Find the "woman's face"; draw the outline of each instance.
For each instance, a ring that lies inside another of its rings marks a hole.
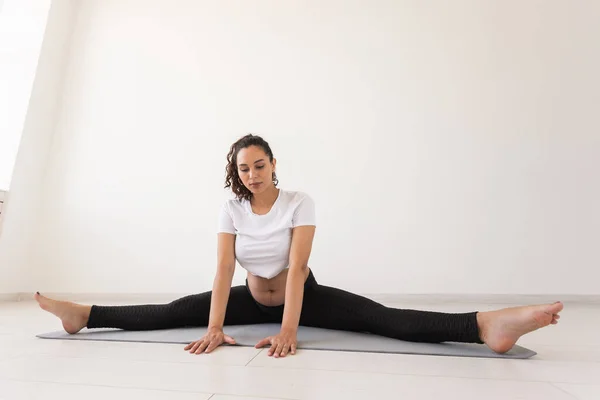
[[[276,159],[271,163],[267,155],[261,147],[252,145],[239,151],[237,155],[237,167],[239,176],[243,184],[254,194],[262,192],[270,188],[273,183],[272,177],[275,170]]]

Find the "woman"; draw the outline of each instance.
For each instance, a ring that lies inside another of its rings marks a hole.
[[[230,187],[236,198],[225,202],[220,213],[218,235],[218,263],[212,291],[187,296],[166,304],[119,306],[89,306],[49,299],[36,293],[35,297],[41,307],[61,318],[65,331],[74,334],[85,328],[116,328],[128,330],[149,330],[193,326],[207,326],[206,335],[183,348],[195,354],[209,353],[223,343],[235,344],[235,340],[224,333],[223,326],[230,325],[265,323],[282,323],[279,334],[265,338],[256,344],[256,349],[270,344],[269,356],[284,357],[289,353],[295,354],[297,346],[297,330],[299,325],[371,333],[403,340],[438,343],[446,341],[484,343],[497,353],[504,353],[511,349],[522,335],[558,321],[563,303],[508,308],[489,312],[447,313],[390,308],[363,297],[338,289],[318,284],[308,264],[315,230],[315,210],[313,200],[304,193],[277,189],[276,161],[268,143],[259,136],[246,135],[231,146],[227,159],[226,188]],[[236,259],[247,272],[246,285],[231,287]]]

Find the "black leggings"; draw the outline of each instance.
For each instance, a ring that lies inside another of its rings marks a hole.
[[[339,289],[318,284],[311,270],[304,286],[304,296],[299,325],[331,329],[370,333],[408,341],[437,343],[442,342],[454,342],[483,343],[480,338],[476,317],[477,312],[463,313],[447,313],[391,308],[364,297]],[[121,306],[92,306],[87,328],[115,328],[127,330],[154,330],[193,326],[204,327],[208,325],[211,299],[211,291],[202,293],[186,296],[167,304],[156,304]],[[246,280],[246,285],[232,286],[226,310],[224,325],[238,325],[268,323],[281,323],[283,315],[284,306],[269,307],[258,303],[251,294]]]

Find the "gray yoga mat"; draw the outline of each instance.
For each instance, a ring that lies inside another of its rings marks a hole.
[[[480,344],[456,343],[446,343],[434,344],[403,341],[366,333],[359,333],[300,326],[297,335],[299,350],[305,349],[360,352],[413,354],[470,357],[525,359],[538,354],[533,351],[518,345],[505,354],[497,354],[484,345]],[[63,331],[40,334],[36,336],[45,339],[88,340],[103,341],[140,342],[182,344],[188,344],[200,338],[205,334],[207,328],[197,327],[187,327],[185,328],[145,331],[129,331],[110,329],[90,329],[71,335]],[[254,347],[260,340],[268,336],[276,335],[280,329],[280,324],[257,324],[253,325],[242,325],[226,326],[223,331],[235,339],[237,345]]]

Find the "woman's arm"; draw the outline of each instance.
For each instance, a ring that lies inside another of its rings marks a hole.
[[[217,270],[213,285],[213,290],[211,296],[211,302],[208,329],[215,328],[222,330],[224,323],[225,315],[235,268],[235,235],[226,233],[218,233],[217,266]]]
[[[213,290],[211,295],[211,299],[209,321],[207,332],[202,338],[187,345],[184,349],[188,350],[192,353],[199,354],[204,352],[209,353],[224,342],[231,344],[235,344],[235,340],[231,337],[223,333],[224,320],[235,267],[235,235],[227,233],[219,233],[218,238],[218,255],[217,270],[213,285]]]
[[[281,330],[285,332],[296,334],[298,327],[302,306],[304,291],[305,273],[312,248],[312,245],[315,232],[315,226],[300,226],[293,229],[291,246],[290,251],[289,269],[286,286],[284,311]]]

